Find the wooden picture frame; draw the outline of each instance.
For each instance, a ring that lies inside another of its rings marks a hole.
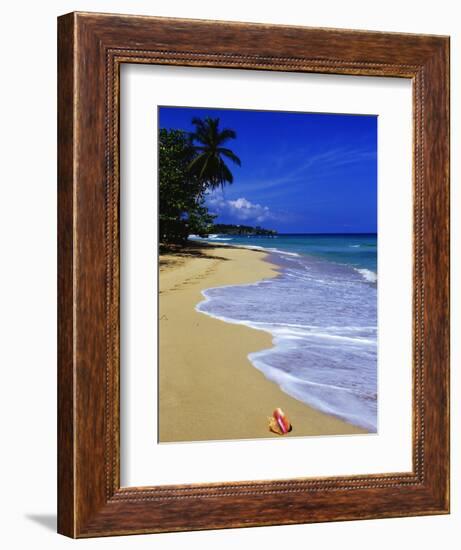
[[[71,13],[58,19],[58,129],[59,147],[58,180],[59,280],[58,287],[58,531],[72,538],[113,535],[438,514],[449,512],[449,37],[114,15]],[[413,181],[414,185],[413,331],[413,471],[379,475],[144,487],[120,487],[119,348],[119,73],[121,63],[134,63],[374,76],[406,77],[412,80],[414,113]]]

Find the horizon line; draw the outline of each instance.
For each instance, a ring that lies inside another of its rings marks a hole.
[[[317,235],[322,234],[320,235],[333,234],[373,234],[377,235],[377,231],[342,231],[344,232],[338,231],[322,231],[314,232],[310,231],[308,232],[276,232],[280,235],[290,235],[301,234],[305,235],[310,234]]]

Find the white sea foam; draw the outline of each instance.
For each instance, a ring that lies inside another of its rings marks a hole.
[[[247,319],[237,319],[216,314],[208,310],[205,306],[211,300],[206,293],[214,289],[208,289],[201,292],[206,299],[195,306],[196,311],[206,314],[214,318],[228,323],[248,326],[253,329],[268,332],[275,338],[279,338],[287,340],[304,339],[308,337],[336,340],[355,345],[369,345],[373,346],[377,343],[375,338],[367,338],[356,334],[364,331],[374,332],[377,327],[319,327],[306,325],[286,324],[275,323],[257,322]],[[339,334],[334,334],[335,330],[343,332],[356,333],[355,336],[347,336]],[[225,287],[216,287],[219,288],[233,288],[229,285]],[[259,283],[252,283],[255,285]]]
[[[219,235],[215,235],[211,234],[206,237],[202,237],[198,235],[192,234],[188,236],[188,240],[197,241],[231,241],[232,239],[233,238],[220,237]]]
[[[299,253],[287,251],[272,247],[265,247],[257,245],[250,245],[236,244],[232,244],[233,247],[259,251],[276,253],[283,256],[300,257]],[[218,241],[220,242],[231,241],[235,240],[231,237],[221,237],[217,235],[208,235],[208,237],[202,237],[192,234],[188,236],[188,240],[199,241],[211,241],[213,242]]]
[[[266,250],[286,256],[296,257],[300,257],[300,254],[293,252],[284,251],[276,248],[266,248]]]
[[[244,245],[236,244],[232,246],[234,246],[238,248],[241,248],[260,251],[276,253],[284,256],[299,257],[300,257],[300,254],[294,252],[290,252],[271,247],[264,247],[256,245]]]
[[[377,274],[371,270],[365,269],[354,268],[366,281],[372,283],[376,283],[377,281]]]

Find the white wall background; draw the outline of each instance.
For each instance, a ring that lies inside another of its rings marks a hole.
[[[218,2],[211,0],[171,0],[162,3],[145,0],[48,0],[44,2],[11,1],[3,5],[0,37],[2,52],[0,99],[1,172],[0,187],[0,407],[0,493],[1,541],[4,548],[61,548],[77,545],[86,548],[115,547],[176,549],[184,547],[206,549],[256,546],[266,549],[298,547],[323,548],[386,549],[390,547],[428,549],[436,547],[458,548],[461,522],[460,369],[461,353],[458,335],[460,328],[459,290],[455,284],[452,290],[452,404],[452,514],[447,516],[189,533],[113,538],[75,542],[55,534],[56,454],[56,75],[56,16],[70,11],[79,10],[246,21],[452,35],[452,152],[460,150],[459,99],[461,91],[460,55],[461,19],[456,1],[437,0],[371,2],[366,0],[307,2],[274,0]],[[460,279],[461,227],[457,213],[461,199],[457,185],[460,175],[459,160],[452,154],[452,281]]]

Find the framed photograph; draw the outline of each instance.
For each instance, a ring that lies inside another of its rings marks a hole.
[[[73,12],[58,19],[58,252],[58,531],[72,538],[449,513],[449,41],[448,37]]]

